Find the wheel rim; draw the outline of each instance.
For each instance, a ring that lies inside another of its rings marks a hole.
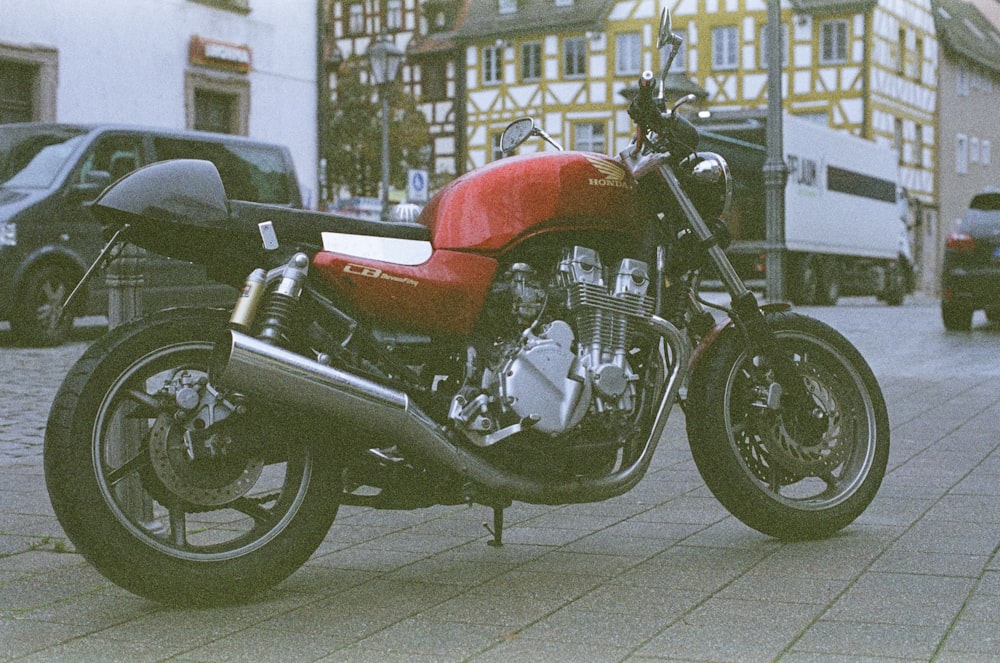
[[[301,507],[308,489],[313,467],[312,457],[303,445],[287,444],[288,452],[266,460],[250,456],[238,462],[229,459],[198,469],[184,467],[184,452],[170,422],[181,409],[159,392],[182,372],[195,380],[207,376],[206,364],[213,345],[205,342],[189,342],[163,347],[137,360],[118,376],[100,404],[92,433],[91,447],[94,470],[102,494],[116,519],[144,544],[172,557],[196,561],[213,561],[238,558],[264,546],[285,530]]]
[[[776,333],[783,346],[804,373],[807,390],[826,417],[827,427],[818,440],[807,444],[799,443],[780,415],[759,406],[760,386],[770,378],[747,351],[741,354],[727,377],[724,397],[726,426],[730,445],[743,470],[758,488],[773,500],[800,510],[824,510],[846,501],[862,486],[874,463],[876,450],[875,408],[861,376],[846,357],[833,345],[809,335],[791,331]]]
[[[67,292],[67,286],[62,280],[56,277],[52,277],[44,280],[40,285],[35,298],[35,318],[42,330],[53,330],[58,328]]]

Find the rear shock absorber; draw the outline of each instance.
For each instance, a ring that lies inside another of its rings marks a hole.
[[[272,345],[282,345],[283,339],[288,339],[288,334],[295,309],[300,297],[304,281],[308,273],[309,257],[303,253],[296,253],[282,269],[281,278],[275,290],[268,295],[267,303],[257,328],[256,338]]]

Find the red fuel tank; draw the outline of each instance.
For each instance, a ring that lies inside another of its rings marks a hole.
[[[420,222],[430,227],[434,249],[449,249],[500,254],[533,234],[554,230],[613,231],[642,237],[646,227],[636,213],[636,182],[617,160],[601,154],[586,152],[547,152],[502,159],[475,170],[457,179],[436,195],[421,214]]]
[[[340,296],[351,305],[353,311],[376,324],[428,334],[462,336],[471,333],[480,314],[502,254],[532,236],[553,231],[606,231],[643,238],[647,225],[636,215],[636,180],[615,160],[597,153],[561,152],[520,156],[500,160],[462,176],[444,188],[428,203],[417,221],[430,229],[430,241],[404,240],[395,244],[405,258],[391,260],[382,252],[390,242],[368,237],[371,248],[346,251],[343,239],[331,238],[325,250],[314,257],[314,266]]]

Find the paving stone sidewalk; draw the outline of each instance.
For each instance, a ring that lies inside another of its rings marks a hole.
[[[441,507],[404,513],[344,508],[322,547],[298,573],[248,606],[213,610],[171,610],[132,596],[100,577],[73,549],[54,518],[45,490],[40,451],[48,409],[59,381],[96,333],[84,328],[66,347],[36,350],[16,348],[0,327],[0,661],[407,661],[543,661],[1000,661],[1000,389],[1000,329],[977,317],[971,334],[944,333],[934,301],[919,297],[893,309],[859,297],[832,308],[802,309],[833,324],[860,347],[881,381],[888,402],[893,439],[889,473],[871,509],[837,537],[820,542],[782,543],[753,532],[728,515],[703,486],[687,449],[680,412],[669,424],[650,475],[632,492],[606,503],[557,507],[518,505],[509,510],[504,548],[487,547],[486,508]]]

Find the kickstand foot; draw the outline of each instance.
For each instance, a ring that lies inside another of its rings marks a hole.
[[[494,547],[502,547],[503,543],[502,541],[504,521],[504,515],[505,507],[493,506],[493,524],[492,529],[487,523],[483,523],[483,527],[491,534],[494,538],[487,542],[487,545]]]

